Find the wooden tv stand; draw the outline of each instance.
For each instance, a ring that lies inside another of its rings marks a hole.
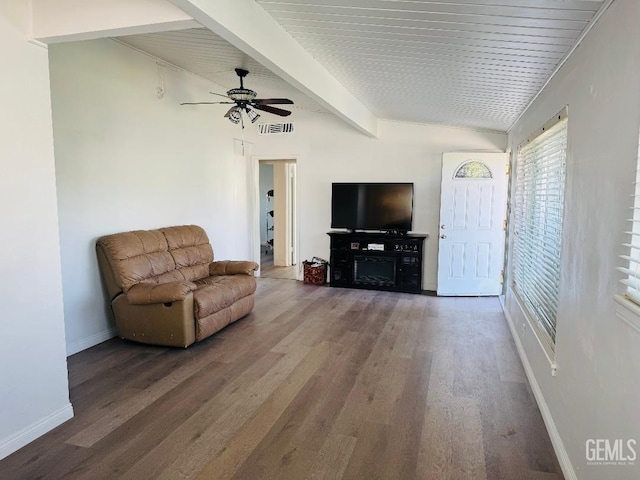
[[[335,287],[358,288],[413,293],[422,293],[422,283],[423,247],[427,234],[395,234],[360,232],[332,231],[327,233],[330,237],[330,286]]]

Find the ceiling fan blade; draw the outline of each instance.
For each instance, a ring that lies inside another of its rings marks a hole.
[[[220,94],[215,92],[208,92],[211,94],[226,98],[231,98],[229,97],[228,96],[224,94]]]
[[[235,102],[182,102],[184,103],[180,103],[180,105],[193,105],[212,104],[235,104]]]
[[[257,104],[252,106],[256,109],[284,117],[288,116],[292,113],[289,111],[278,108],[265,105]]]
[[[252,102],[256,104],[266,105],[271,104],[295,104],[292,100],[284,98],[268,98],[266,99],[254,99]]]

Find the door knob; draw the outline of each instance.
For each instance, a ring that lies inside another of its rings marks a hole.
[[[439,237],[442,239],[446,239],[447,238],[446,235],[443,234]]]

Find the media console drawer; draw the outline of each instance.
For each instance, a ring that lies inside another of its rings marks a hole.
[[[330,273],[330,285],[336,287],[361,288],[412,293],[422,293],[422,283],[423,245],[427,235],[413,234],[406,235],[362,232],[343,232],[333,231],[328,233],[331,240]]]

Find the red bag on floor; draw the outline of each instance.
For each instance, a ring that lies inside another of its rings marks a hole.
[[[322,285],[326,284],[327,280],[327,270],[328,262],[325,260],[318,257],[313,257],[311,261],[303,261],[303,281],[305,284]]]

